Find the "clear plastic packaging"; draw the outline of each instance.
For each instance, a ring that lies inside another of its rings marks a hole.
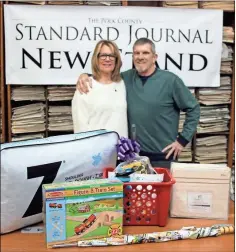
[[[121,163],[116,167],[115,172],[116,176],[127,176],[133,173],[144,174],[157,174],[151,165],[149,158],[145,156],[139,156],[137,155],[136,157],[131,160],[126,161]]]

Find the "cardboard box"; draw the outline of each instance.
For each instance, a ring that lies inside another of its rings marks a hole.
[[[122,235],[123,203],[123,183],[119,182],[112,182],[107,179],[98,179],[96,180],[82,181],[48,184],[43,184],[43,210],[45,226],[47,247],[50,248],[58,244],[69,244],[81,240],[82,240]]]
[[[170,211],[170,216],[173,217],[193,218],[216,219],[228,219],[229,209],[229,200],[230,178],[231,169],[224,165],[205,164],[177,163],[171,163],[171,172],[176,181],[177,182],[173,185],[172,196]]]

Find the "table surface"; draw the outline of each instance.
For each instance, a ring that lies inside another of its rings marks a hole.
[[[234,234],[230,234],[228,235],[224,235],[217,237],[209,237],[196,240],[182,240],[159,243],[140,244],[121,246],[105,247],[69,248],[64,248],[56,249],[60,252],[76,252],[74,251],[85,252],[95,251],[99,252],[110,251],[119,252],[123,250],[136,252],[141,251],[182,252],[198,252],[202,251],[209,252],[235,252]],[[129,234],[133,234],[173,230],[177,230],[185,226],[194,226],[198,227],[211,226],[215,224],[228,224],[226,223],[234,224],[235,218],[234,202],[230,201],[230,212],[228,220],[216,220],[194,219],[169,218],[168,223],[165,227],[151,226],[124,226],[124,233]],[[19,231],[16,231],[9,234],[1,235],[1,252],[34,252],[55,251],[55,249],[47,249],[46,247],[43,233],[37,234],[24,234]]]

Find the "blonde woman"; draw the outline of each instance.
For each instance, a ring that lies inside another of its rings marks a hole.
[[[92,58],[92,71],[93,77],[90,77],[92,82],[93,87],[87,95],[83,95],[76,89],[72,102],[72,114],[74,130],[74,133],[99,129],[104,129],[116,131],[121,136],[128,137],[127,114],[126,89],[123,80],[121,79],[120,70],[122,64],[119,50],[116,44],[107,40],[101,40],[96,46]]]

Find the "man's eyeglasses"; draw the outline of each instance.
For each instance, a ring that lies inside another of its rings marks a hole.
[[[106,60],[108,56],[108,58],[109,60],[114,61],[116,58],[116,56],[112,54],[100,54],[99,52],[98,57],[102,60]]]

